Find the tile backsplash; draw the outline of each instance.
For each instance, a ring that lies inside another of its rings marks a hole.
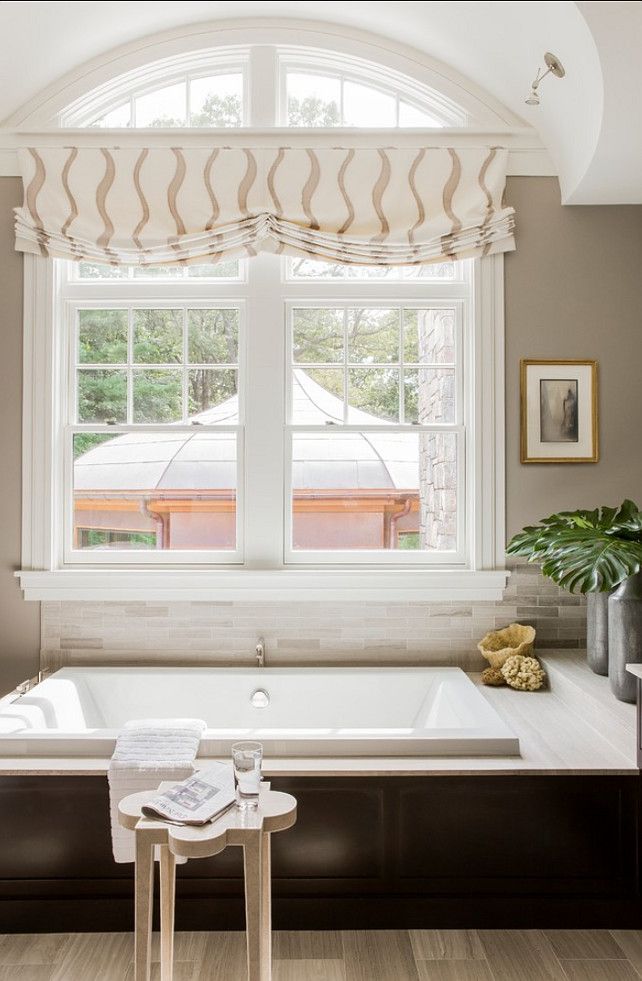
[[[131,663],[252,663],[254,646],[259,635],[265,637],[268,663],[406,663],[455,664],[471,671],[483,665],[475,645],[487,631],[515,621],[532,624],[537,630],[536,648],[584,647],[586,634],[585,598],[569,594],[542,577],[536,567],[520,564],[514,568],[502,602],[284,602],[43,602],[41,667],[55,669],[64,665]]]

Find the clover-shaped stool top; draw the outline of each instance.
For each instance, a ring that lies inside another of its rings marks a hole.
[[[170,781],[162,784],[157,790],[137,793],[124,798],[119,804],[119,820],[122,826],[133,831],[137,830],[149,832],[158,843],[167,844],[173,855],[188,858],[201,858],[215,855],[229,845],[245,845],[256,834],[278,832],[292,827],[296,823],[297,800],[287,793],[261,788],[258,809],[241,811],[234,805],[213,821],[203,826],[176,825],[159,819],[151,819],[142,815],[142,807],[160,792],[174,785]]]

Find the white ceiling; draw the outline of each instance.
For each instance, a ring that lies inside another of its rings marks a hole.
[[[7,2],[0,4],[0,118],[10,125],[19,109],[66,74],[120,46],[167,29],[224,18],[288,16],[303,20],[317,20],[321,14],[326,22],[367,31],[415,49],[452,67],[536,129],[557,165],[565,203],[642,203],[642,129],[639,125],[639,94],[642,89],[642,3],[636,2],[462,2],[376,2],[309,2],[302,0],[257,2],[157,1],[151,2]],[[552,50],[563,61],[568,75],[562,82],[550,77],[543,83],[541,107],[526,107],[523,101],[545,50]]]

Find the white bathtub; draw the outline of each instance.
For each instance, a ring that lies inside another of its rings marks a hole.
[[[111,755],[117,733],[128,720],[147,717],[201,717],[209,726],[201,742],[200,756],[227,755],[233,741],[248,738],[262,741],[267,756],[461,756],[518,755],[520,742],[462,670],[455,668],[168,668],[89,667],[60,669],[22,696],[10,695],[0,701],[0,756],[99,757]],[[262,694],[251,698],[257,690],[266,693],[269,703],[264,708],[254,704],[266,700]]]

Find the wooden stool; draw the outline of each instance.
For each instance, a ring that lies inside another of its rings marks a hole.
[[[229,845],[243,846],[244,864],[248,981],[271,981],[271,887],[270,834],[291,828],[296,821],[296,799],[290,795],[261,788],[258,809],[243,811],[234,806],[215,821],[202,827],[180,826],[142,817],[141,807],[159,792],[149,791],[127,796],[119,803],[119,818],[121,825],[135,832],[136,842],[135,886],[135,981],[150,981],[153,893],[154,847],[160,847],[161,955],[161,981],[172,981],[175,892],[175,857],[200,858],[213,856]],[[175,784],[162,783],[159,789],[163,790]]]

